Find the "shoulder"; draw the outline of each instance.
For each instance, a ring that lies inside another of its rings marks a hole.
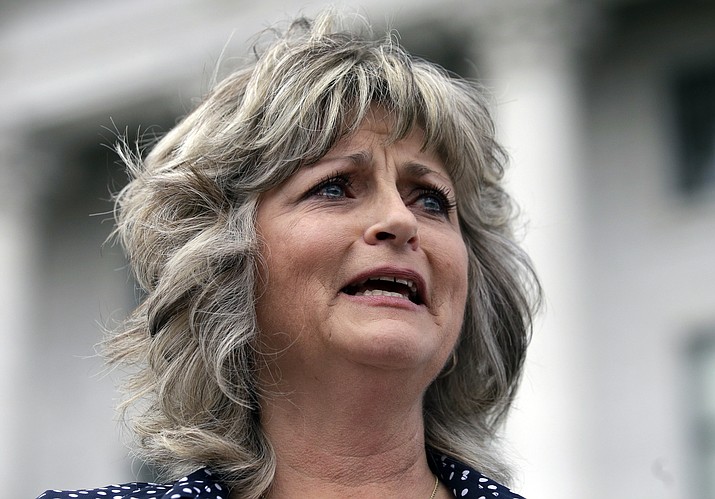
[[[229,490],[207,469],[201,469],[173,483],[163,484],[136,482],[121,484],[111,485],[94,489],[62,490],[49,490],[40,495],[37,499],[148,499],[228,499]]]
[[[448,456],[435,452],[430,452],[434,471],[442,483],[447,486],[455,497],[469,499],[526,499],[512,491],[505,486],[483,475],[462,462]]]

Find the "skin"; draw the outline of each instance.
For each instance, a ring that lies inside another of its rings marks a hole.
[[[300,171],[283,184],[263,195],[256,215],[264,260],[256,310],[261,333],[259,348],[265,361],[258,374],[262,392],[262,423],[274,447],[278,465],[270,498],[333,497],[429,497],[435,482],[424,453],[422,397],[431,380],[440,372],[456,343],[462,322],[467,292],[467,253],[460,232],[453,195],[454,188],[443,162],[431,151],[422,151],[423,136],[419,129],[397,143],[386,144],[391,120],[375,108],[356,133],[342,140],[319,162]],[[370,275],[404,276],[420,284],[421,304],[395,296],[354,296],[345,292],[347,286]],[[447,490],[440,488],[437,497],[449,497]]]

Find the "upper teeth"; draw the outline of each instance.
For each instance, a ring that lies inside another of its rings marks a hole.
[[[366,290],[364,291],[360,291],[355,294],[355,296],[389,296],[407,299],[405,295],[400,293],[383,290]]]
[[[371,277],[362,282],[361,284],[364,284],[369,281],[376,281],[374,280],[382,281],[393,282],[407,286],[409,289],[411,294],[415,294],[417,292],[417,288],[416,284],[412,281],[407,279],[399,278],[384,276],[379,276],[377,277]]]

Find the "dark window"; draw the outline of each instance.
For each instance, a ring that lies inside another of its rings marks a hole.
[[[693,420],[691,440],[693,452],[692,459],[695,474],[696,490],[697,497],[715,499],[715,440],[715,332],[709,334],[697,336],[689,345],[688,356],[690,371],[690,384]]]
[[[702,190],[707,186],[715,186],[715,61],[707,65],[683,71],[676,77],[674,88],[679,145],[679,164],[677,180],[680,188],[687,194],[693,194]]]
[[[475,66],[472,55],[468,50],[473,45],[469,26],[463,26],[441,22],[435,19],[427,18],[412,24],[399,28],[399,41],[413,56],[425,59],[441,66],[448,71],[464,77],[477,77],[474,70]]]

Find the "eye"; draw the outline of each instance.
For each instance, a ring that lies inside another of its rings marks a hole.
[[[445,217],[446,218],[456,207],[456,202],[451,195],[449,189],[442,187],[430,187],[428,188],[420,188],[417,192],[417,196],[415,204],[427,212]]]
[[[348,192],[351,182],[350,178],[344,175],[331,175],[321,181],[309,191],[309,196],[318,196],[333,199],[343,198],[348,196]]]
[[[443,212],[444,210],[444,201],[437,196],[429,194],[427,194],[420,197],[419,201],[423,207],[426,211]]]

